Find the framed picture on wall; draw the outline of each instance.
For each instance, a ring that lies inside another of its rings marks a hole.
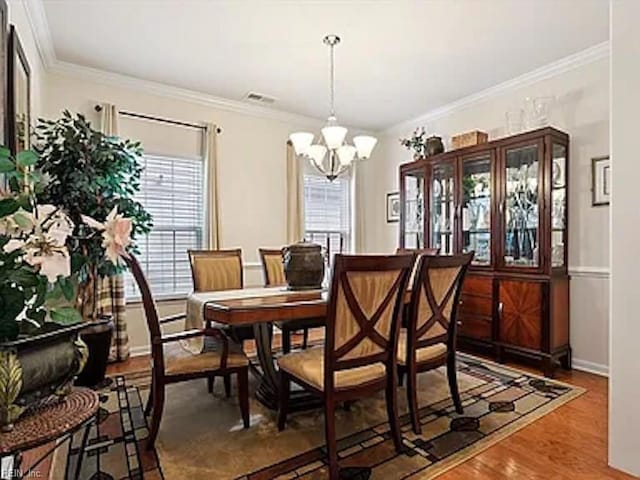
[[[7,145],[14,155],[19,152],[30,148],[30,124],[31,120],[30,103],[30,68],[15,27],[11,24],[9,32],[7,72],[8,76],[7,89]]]
[[[386,211],[387,223],[394,223],[399,222],[400,218],[400,196],[399,192],[393,192],[387,194],[387,202]]]
[[[611,173],[610,156],[604,156],[592,158],[592,206],[600,206],[609,205],[611,192]]]

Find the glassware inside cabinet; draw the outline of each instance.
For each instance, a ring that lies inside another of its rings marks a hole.
[[[530,267],[537,267],[539,263],[539,211],[538,207],[539,189],[538,171],[540,167],[538,146],[533,144],[528,146],[508,149],[505,156],[506,196],[503,208],[505,233],[504,242],[504,262],[507,266]]]
[[[454,251],[453,239],[455,206],[454,201],[454,164],[452,162],[433,165],[433,169],[431,191],[431,208],[430,212],[431,240],[430,246],[436,248],[440,248],[440,254],[452,254]]]
[[[405,213],[404,219],[405,223],[404,228],[404,244],[405,248],[424,248],[425,244],[424,239],[424,174],[420,172],[413,172],[406,175],[404,179],[405,197],[404,211]]]
[[[475,251],[473,264],[480,265],[490,265],[491,259],[491,156],[487,154],[480,157],[462,161],[462,187],[463,191],[462,206],[462,248],[463,252]]]
[[[554,143],[552,151],[552,191],[551,195],[552,241],[551,259],[552,267],[561,267],[565,265],[565,258],[566,236],[567,227],[566,220],[566,211],[567,201],[566,194],[567,190],[566,175],[566,146]]]

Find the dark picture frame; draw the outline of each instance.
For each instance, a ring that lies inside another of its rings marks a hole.
[[[398,223],[400,219],[400,192],[392,192],[386,194],[386,219],[387,223]]]
[[[611,186],[611,167],[609,154],[606,156],[596,157],[592,158],[592,206],[605,206],[610,204]]]
[[[7,88],[8,95],[7,108],[7,145],[14,155],[19,152],[30,148],[31,120],[31,72],[27,58],[14,25],[11,25],[9,29],[7,72],[8,77]]]
[[[8,102],[7,93],[7,76],[8,62],[7,58],[8,24],[8,8],[6,0],[0,0],[0,145],[5,145],[7,137],[7,126],[8,122],[7,107]]]

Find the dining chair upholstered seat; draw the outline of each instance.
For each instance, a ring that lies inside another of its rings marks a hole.
[[[286,286],[287,284],[283,263],[283,249],[268,249],[260,248],[259,253],[263,269],[264,283],[265,287]],[[314,328],[323,328],[325,325],[325,318],[306,318],[302,319],[283,321],[276,321],[275,324],[282,332],[282,345],[283,353],[288,354],[291,350],[291,336],[294,332],[303,331],[303,349],[307,349],[309,337],[309,329]]]
[[[168,343],[163,345],[163,353],[165,369],[165,373],[169,375],[180,374],[185,374],[210,370],[221,369],[222,349],[209,351],[208,344],[202,353],[195,355],[184,349],[178,342]],[[227,368],[248,366],[248,360],[245,354],[231,341],[227,359]]]
[[[396,355],[400,325],[400,313],[413,261],[413,255],[345,255],[337,254],[334,259],[331,283],[327,307],[326,332],[323,348],[313,348],[285,355],[278,360],[280,380],[278,425],[279,431],[285,428],[290,392],[290,383],[294,382],[310,392],[322,398],[325,412],[325,432],[330,480],[341,479],[339,470],[335,410],[337,405],[363,398],[371,397],[381,390],[385,391],[388,418],[390,425],[390,434],[397,452],[401,451],[402,445],[397,408],[397,366]]]
[[[304,381],[314,386],[319,390],[324,390],[324,347],[315,347],[300,352],[292,353],[283,356],[278,359],[278,364],[281,369],[284,370],[294,377]],[[334,386],[336,390],[355,387],[375,380],[382,379],[386,376],[386,371],[384,363],[379,362],[364,366],[351,368],[334,372]]]
[[[446,357],[447,347],[446,343],[439,342],[435,344],[420,348],[416,350],[416,359],[417,363],[421,363],[435,360],[440,358],[444,359]],[[406,365],[407,355],[407,331],[403,328],[400,333],[398,346],[397,357],[398,364],[402,365]]]

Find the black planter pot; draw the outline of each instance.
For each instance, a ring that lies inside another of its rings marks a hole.
[[[109,317],[103,319],[103,321],[82,331],[80,336],[88,348],[89,354],[88,359],[84,368],[76,379],[75,384],[79,386],[94,387],[102,383],[105,379],[106,370],[114,327],[113,320]]]

